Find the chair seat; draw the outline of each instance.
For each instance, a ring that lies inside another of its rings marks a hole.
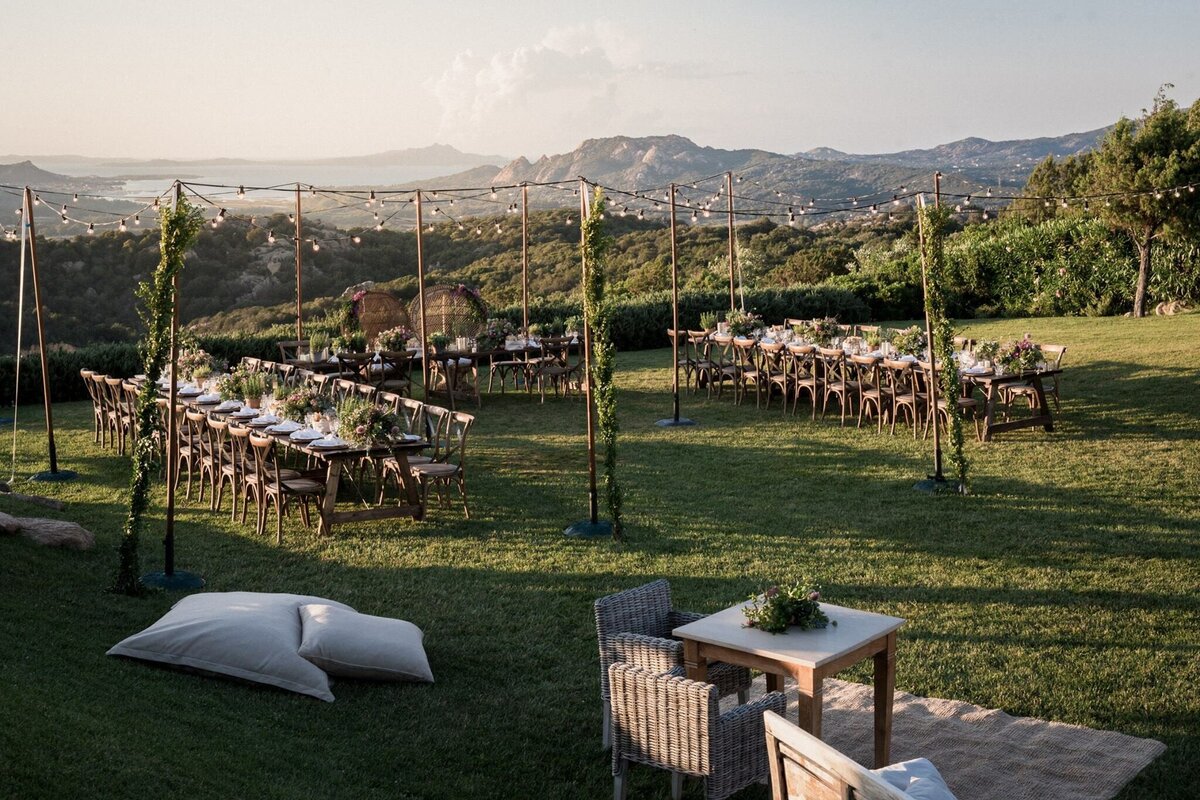
[[[454,464],[432,462],[430,463],[412,465],[412,471],[417,474],[433,477],[447,477],[455,475],[459,472],[459,467]]]
[[[297,494],[306,494],[323,492],[325,488],[323,484],[315,480],[306,478],[297,478],[295,479],[283,479],[282,484],[286,492]]]

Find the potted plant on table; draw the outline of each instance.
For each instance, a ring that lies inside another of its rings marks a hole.
[[[241,379],[241,387],[243,394],[243,399],[247,406],[256,409],[260,408],[262,396],[268,392],[268,378],[261,373],[249,372]]]
[[[439,331],[431,334],[429,338],[429,344],[431,349],[434,354],[438,354],[447,350],[452,340],[450,336],[443,332]]]
[[[331,340],[330,336],[324,332],[317,331],[310,334],[308,344],[309,360],[316,362],[326,361],[329,357],[329,351]]]
[[[279,413],[283,418],[302,423],[306,422],[313,414],[321,414],[330,408],[329,400],[316,389],[311,387],[303,387],[290,392],[281,399]]]
[[[992,340],[979,341],[974,350],[974,356],[981,365],[988,368],[992,367],[1000,352],[1000,345],[998,341]]]
[[[891,342],[892,347],[901,355],[909,355],[919,357],[928,346],[926,333],[919,326],[915,325],[909,328],[896,331],[893,336]]]
[[[769,587],[760,595],[750,596],[751,605],[745,609],[746,627],[757,628],[774,634],[785,633],[791,626],[803,630],[826,628],[830,623],[829,619],[820,607],[820,586],[797,579],[790,582]]]
[[[374,346],[377,351],[384,352],[397,352],[406,350],[408,341],[412,336],[412,331],[406,326],[400,325],[383,331],[377,335]]]
[[[475,339],[477,350],[481,352],[487,352],[503,349],[506,341],[509,336],[513,335],[516,329],[511,320],[500,318],[493,318],[488,320],[484,331],[477,335]]]
[[[718,323],[718,313],[711,311],[701,313],[699,320],[700,328],[707,333],[711,333],[717,329]]]
[[[762,325],[762,319],[759,315],[736,309],[729,312],[727,320],[729,332],[735,336],[744,338],[752,335],[754,331]]]
[[[357,445],[367,447],[390,443],[403,434],[400,418],[395,414],[357,397],[347,397],[336,406],[339,436]]]

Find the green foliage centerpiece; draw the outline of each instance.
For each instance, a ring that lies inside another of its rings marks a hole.
[[[327,411],[331,406],[328,398],[315,388],[307,386],[295,389],[284,396],[280,402],[280,414],[283,418],[302,423],[306,423],[312,414]]]
[[[483,352],[504,349],[507,338],[516,333],[516,327],[510,320],[503,318],[492,318],[487,320],[485,330],[476,336],[476,345],[479,351]]]
[[[152,276],[138,286],[137,295],[142,303],[139,313],[147,328],[141,347],[143,374],[151,376],[163,374],[171,356],[171,322],[176,302],[173,281],[184,265],[184,254],[193,243],[203,225],[202,213],[181,197],[173,208],[165,207],[160,211],[160,261]],[[129,508],[119,549],[118,569],[111,591],[132,596],[141,595],[145,590],[139,578],[138,546],[143,524],[143,517],[149,502],[151,476],[156,470],[159,413],[157,407],[157,383],[148,379],[139,389],[136,405],[137,434],[133,445]]]
[[[339,436],[359,446],[368,447],[389,443],[404,432],[398,416],[360,398],[348,397],[336,405]]]
[[[820,608],[820,586],[797,579],[790,582],[769,587],[760,595],[750,596],[751,604],[743,611],[746,619],[745,627],[757,628],[773,634],[786,633],[791,626],[801,630],[826,628],[830,620]]]
[[[411,329],[404,325],[400,325],[380,332],[377,336],[374,345],[376,351],[387,352],[401,352],[406,350],[408,342],[414,335]]]
[[[762,318],[756,314],[738,309],[729,311],[726,318],[729,331],[732,335],[739,337],[750,337],[756,329],[762,326]]]

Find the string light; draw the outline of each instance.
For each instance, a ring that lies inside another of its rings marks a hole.
[[[269,230],[267,240],[269,244],[276,244],[276,239],[273,230]]]
[[[288,218],[290,223],[295,224],[296,218],[295,220],[295,216],[293,213],[289,213]]]
[[[217,216],[217,222],[224,222],[225,220],[226,210],[223,208],[221,208]]]
[[[495,228],[497,233],[501,233],[503,229],[500,223],[495,223]]]
[[[237,196],[240,200],[245,198],[245,190],[243,185],[239,185],[237,192]]]
[[[376,201],[376,195],[374,190],[371,190],[367,202],[367,206],[373,206]]]
[[[353,243],[356,244],[360,244],[362,240],[360,235],[355,234],[352,238]]]
[[[88,236],[89,235],[94,235],[95,231],[94,223],[89,223],[87,231]]]
[[[79,197],[78,193],[74,193],[73,196],[73,202],[78,202],[79,198]],[[156,199],[156,207],[157,205],[157,197]]]
[[[1061,200],[1061,204],[1062,208],[1066,209],[1069,206],[1067,198],[1063,197]]]
[[[497,193],[494,187],[492,187],[490,193],[490,199],[492,200],[496,200],[497,198]]]
[[[1163,198],[1163,194],[1161,190],[1156,190],[1154,194],[1155,199],[1160,200]]]
[[[384,223],[381,219],[380,221],[376,223],[375,230],[378,231],[382,231],[384,226]]]
[[[320,251],[320,245],[317,239],[312,239],[312,250],[314,253]]]
[[[135,214],[134,219],[133,217],[134,225],[136,226],[140,226],[140,215]]]
[[[126,220],[122,219],[119,224],[118,229],[121,232],[127,232]]]
[[[639,209],[637,216],[638,221],[639,220],[644,220],[645,218],[645,214],[644,209]]]

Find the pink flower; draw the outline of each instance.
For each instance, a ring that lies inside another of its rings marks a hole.
[[[1055,295],[1056,297],[1061,298],[1062,294],[1061,290],[1056,290]]]
[[[1058,270],[1058,274],[1063,277],[1066,273],[1066,269],[1061,267]]]
[[[355,433],[360,436],[366,434],[366,426],[362,425],[358,425],[355,429]]]
[[[814,602],[818,601],[820,598],[820,592],[815,590],[810,592],[808,596],[808,600]]]
[[[778,586],[772,586],[765,591],[764,594],[765,599],[770,599],[776,596],[779,592]]]

